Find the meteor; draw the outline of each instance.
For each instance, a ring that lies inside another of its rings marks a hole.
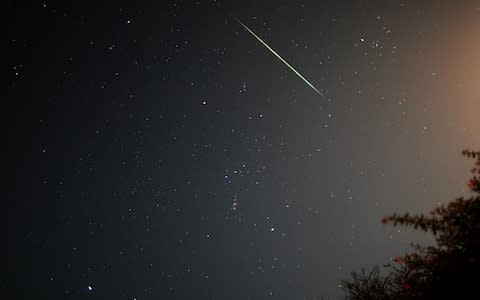
[[[234,19],[243,27],[250,33],[259,41],[271,52],[280,60],[287,66],[299,77],[309,86],[318,94],[324,97],[324,94],[321,92],[303,76],[296,70],[286,61],[269,46],[258,36],[244,24],[237,18],[235,16],[231,15],[233,19]]]

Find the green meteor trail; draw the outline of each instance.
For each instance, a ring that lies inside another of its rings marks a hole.
[[[286,65],[298,76],[309,86],[317,93],[323,97],[325,95],[321,92],[314,86],[303,76],[296,70],[286,61],[269,46],[258,36],[244,24],[237,18],[235,16],[231,15],[236,21],[250,33],[259,41],[271,52]]]

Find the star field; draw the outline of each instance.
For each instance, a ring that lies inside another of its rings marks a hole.
[[[220,1],[170,1],[154,3],[68,4],[61,2],[8,3],[7,38],[7,80],[4,112],[7,117],[7,196],[4,216],[6,236],[6,269],[1,278],[2,287],[22,299],[299,299],[342,298],[339,282],[357,269],[384,263],[408,250],[410,242],[432,243],[421,233],[381,225],[382,216],[398,211],[423,212],[468,191],[464,186],[470,164],[459,156],[461,149],[480,147],[480,3],[476,1],[388,1],[246,1],[235,3]],[[313,84],[324,96],[317,94],[230,16],[235,15]]]

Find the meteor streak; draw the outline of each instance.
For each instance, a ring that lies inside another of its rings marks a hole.
[[[317,93],[323,97],[325,95],[321,92],[313,85],[303,76],[296,70],[286,61],[269,46],[258,36],[244,24],[237,18],[235,16],[231,15],[233,19],[234,19],[243,27],[250,33],[259,41],[271,52],[286,65],[298,76],[309,86]]]

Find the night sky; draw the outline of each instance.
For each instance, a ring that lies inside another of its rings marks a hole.
[[[480,148],[480,1],[217,1],[158,1],[151,3],[69,3],[8,1],[6,13],[6,91],[3,98],[7,132],[4,175],[8,176],[3,211],[6,252],[1,280],[2,290],[13,291],[16,299],[314,299],[343,297],[339,284],[352,271],[387,262],[409,250],[409,242],[431,243],[425,234],[381,224],[381,218],[396,211],[426,212],[437,204],[468,193],[465,185],[471,162],[460,156],[462,148]],[[247,31],[231,15],[249,27],[325,96],[319,95]]]

